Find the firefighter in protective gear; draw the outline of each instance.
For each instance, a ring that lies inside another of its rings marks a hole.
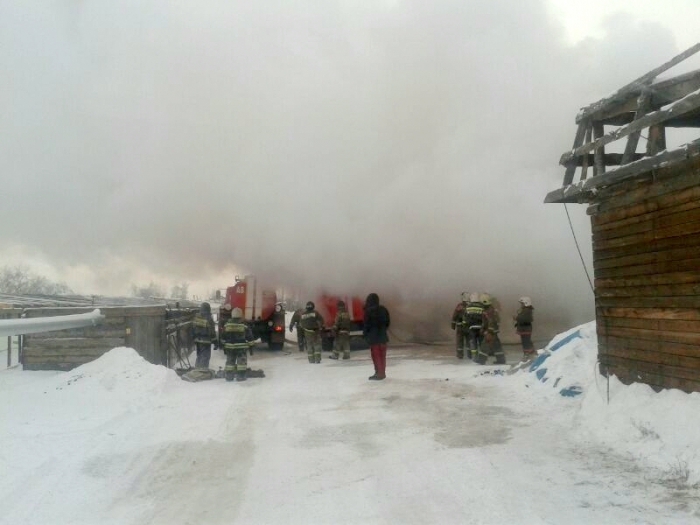
[[[312,301],[308,301],[299,323],[304,334],[305,344],[309,363],[316,364],[321,362],[322,349],[320,337],[320,333],[324,326],[324,322],[323,318],[315,309],[315,305]]]
[[[463,317],[463,329],[467,329],[468,333],[469,347],[467,353],[468,359],[476,359],[479,348],[481,344],[482,337],[483,317],[484,306],[481,302],[479,293],[472,293],[469,297],[469,301],[465,309]]]
[[[231,313],[231,317],[225,324],[223,329],[222,340],[224,351],[227,357],[226,363],[224,371],[224,376],[227,381],[233,381],[234,377],[238,381],[243,381],[247,379],[247,355],[249,351],[252,356],[253,352],[251,343],[254,339],[253,333],[249,326],[245,324],[242,318],[243,314],[240,308],[234,308]]]
[[[303,309],[297,309],[293,314],[290,321],[289,330],[291,333],[296,326],[297,332],[297,336],[298,348],[300,352],[305,351],[305,345],[304,330],[300,326],[301,316],[304,311]]]
[[[524,355],[524,359],[528,360],[532,359],[537,355],[533,345],[531,337],[532,333],[533,315],[534,310],[530,297],[524,296],[519,299],[520,307],[513,319],[517,333],[520,337]]]
[[[333,359],[339,359],[341,351],[343,355],[343,359],[350,359],[350,347],[349,343],[350,335],[350,331],[352,327],[352,322],[349,314],[346,308],[345,302],[341,300],[337,304],[337,314],[332,329],[335,335],[333,352],[330,358]]]
[[[459,359],[463,359],[465,346],[469,349],[468,338],[468,330],[464,328],[463,320],[465,311],[468,304],[469,296],[469,292],[463,292],[461,295],[461,301],[454,309],[451,320],[451,327],[455,332],[456,354]]]
[[[216,333],[215,324],[211,312],[210,303],[204,302],[200,306],[200,311],[194,316],[191,327],[191,336],[196,346],[196,357],[195,368],[208,368],[211,355],[211,344],[216,341]]]
[[[478,351],[476,362],[479,364],[486,364],[489,356],[494,356],[496,360],[496,364],[506,364],[505,355],[498,335],[499,331],[500,316],[493,304],[492,298],[487,294],[481,295],[481,302],[484,307],[482,325],[482,329],[483,341]]]

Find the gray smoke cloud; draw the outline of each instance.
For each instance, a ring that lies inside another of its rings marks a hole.
[[[543,205],[544,195],[561,184],[560,154],[572,145],[576,111],[673,56],[678,51],[670,31],[658,24],[641,24],[630,16],[609,19],[607,38],[566,46],[562,29],[549,19],[542,0],[334,2],[243,2],[163,3],[142,0],[119,2],[5,2],[0,5],[0,46],[4,71],[12,71],[2,95],[4,111],[0,150],[3,194],[1,240],[3,247],[22,246],[58,267],[87,269],[105,284],[122,283],[127,291],[135,276],[126,269],[140,267],[175,282],[221,278],[221,288],[230,283],[235,267],[291,289],[341,291],[364,295],[373,290],[399,304],[413,304],[444,321],[463,290],[487,290],[512,310],[519,295],[532,295],[540,316],[562,325],[593,319],[592,296],[561,205]],[[590,232],[584,206],[569,206],[579,239],[590,268]]]

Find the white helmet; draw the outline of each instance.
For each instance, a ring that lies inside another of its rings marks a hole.
[[[470,294],[469,299],[470,302],[479,302],[480,296],[479,298],[479,293],[475,292],[474,292]]]
[[[234,307],[231,313],[231,318],[235,319],[239,319],[243,317],[243,314],[241,309],[237,307],[235,309]]]
[[[467,291],[461,293],[461,300],[464,302],[468,302],[469,300],[469,292],[465,292]]]
[[[490,295],[487,293],[482,293],[480,297],[480,301],[486,306],[491,305],[492,301]]]
[[[526,296],[524,296],[519,298],[519,301],[523,306],[528,307],[532,306],[532,302],[530,297]]]

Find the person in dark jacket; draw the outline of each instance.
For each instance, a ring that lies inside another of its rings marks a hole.
[[[388,310],[383,306],[379,304],[379,296],[375,293],[370,293],[366,299],[364,310],[364,321],[363,334],[370,347],[371,354],[375,370],[375,374],[369,377],[369,380],[381,380],[385,379],[386,359],[387,346],[388,338],[387,331],[390,325],[390,316]]]

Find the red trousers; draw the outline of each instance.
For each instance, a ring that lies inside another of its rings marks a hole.
[[[376,375],[381,378],[385,378],[387,345],[385,344],[377,344],[373,345],[370,345],[370,349]]]

